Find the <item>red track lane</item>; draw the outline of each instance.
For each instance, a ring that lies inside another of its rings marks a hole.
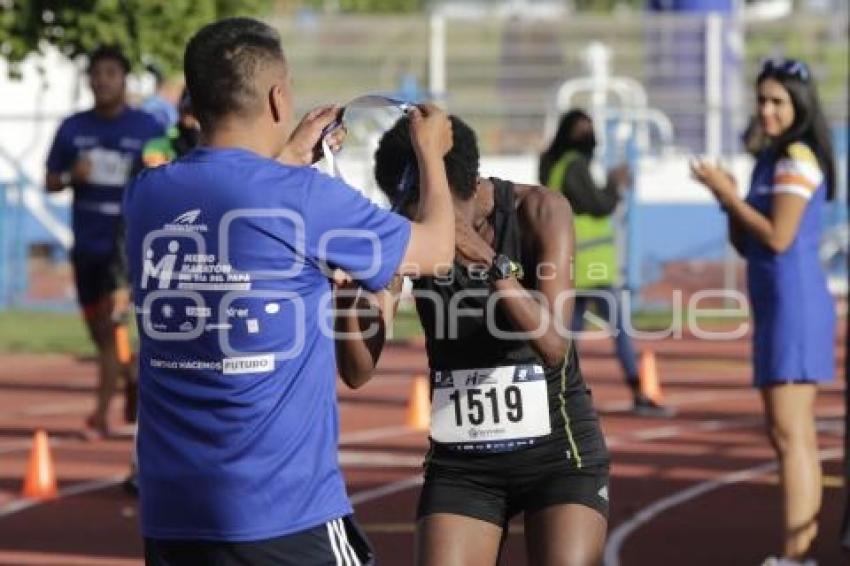
[[[629,401],[608,341],[580,344],[582,369],[592,389],[612,451],[611,530],[608,565],[755,565],[779,548],[780,502],[770,449],[764,436],[759,397],[750,386],[747,339],[728,343],[684,339],[641,343],[655,350],[667,400],[680,411],[673,420],[639,419],[624,411]],[[130,441],[128,436],[87,443],[78,438],[79,427],[92,402],[95,364],[62,356],[15,356],[3,357],[0,372],[0,565],[120,566],[142,564],[136,501],[114,484],[126,470]],[[358,516],[374,544],[382,565],[406,565],[412,563],[413,522],[421,474],[421,461],[427,445],[426,435],[403,428],[411,375],[425,372],[425,358],[421,343],[388,347],[375,380],[356,393],[340,387],[342,442],[340,456]],[[64,496],[55,501],[28,507],[17,498],[33,429],[47,427],[53,441],[53,453]],[[825,461],[826,482],[821,530],[814,552],[821,566],[844,564],[837,542],[843,500],[838,477],[842,468],[836,459]],[[822,450],[836,454],[842,443],[842,381],[837,381],[820,392],[818,408]],[[503,556],[502,565],[525,565],[521,522],[515,520]],[[742,470],[757,470],[738,483],[723,484]],[[117,423],[120,402],[115,405]]]

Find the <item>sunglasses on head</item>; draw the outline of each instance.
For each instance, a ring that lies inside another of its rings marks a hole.
[[[795,78],[803,82],[809,82],[811,75],[808,65],[801,61],[790,59],[778,58],[780,59],[769,59],[764,62],[762,69],[762,73],[773,73],[787,76]]]

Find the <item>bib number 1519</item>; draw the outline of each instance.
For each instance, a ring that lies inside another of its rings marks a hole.
[[[471,425],[481,425],[487,418],[488,408],[492,418],[491,423],[500,424],[504,408],[504,416],[509,422],[516,423],[523,419],[522,391],[519,387],[512,385],[502,389],[494,386],[488,389],[472,388],[463,390],[457,389],[448,397],[454,404],[455,420],[458,427],[464,426],[464,415]],[[499,395],[501,389],[503,395]]]

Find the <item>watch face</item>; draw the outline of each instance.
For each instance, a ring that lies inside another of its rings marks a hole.
[[[506,256],[500,253],[494,260],[492,278],[498,280],[504,279],[510,276],[511,270],[511,264],[510,259]]]

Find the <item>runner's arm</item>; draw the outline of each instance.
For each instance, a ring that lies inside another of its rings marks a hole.
[[[356,389],[362,386],[371,378],[385,343],[387,329],[391,327],[397,307],[403,279],[397,276],[387,289],[372,293],[352,285],[337,285],[335,292],[335,340],[337,367],[341,378],[349,387]]]
[[[529,345],[536,351],[547,366],[555,366],[561,363],[568,352],[569,341],[564,330],[572,314],[574,299],[572,291],[573,279],[570,268],[573,255],[574,235],[571,207],[565,198],[535,186],[529,196],[533,201],[527,203],[532,229],[530,236],[534,240],[538,259],[537,288],[530,292],[517,279],[512,277],[493,283],[493,291],[499,293],[499,306],[512,322],[515,331],[527,333]]]

